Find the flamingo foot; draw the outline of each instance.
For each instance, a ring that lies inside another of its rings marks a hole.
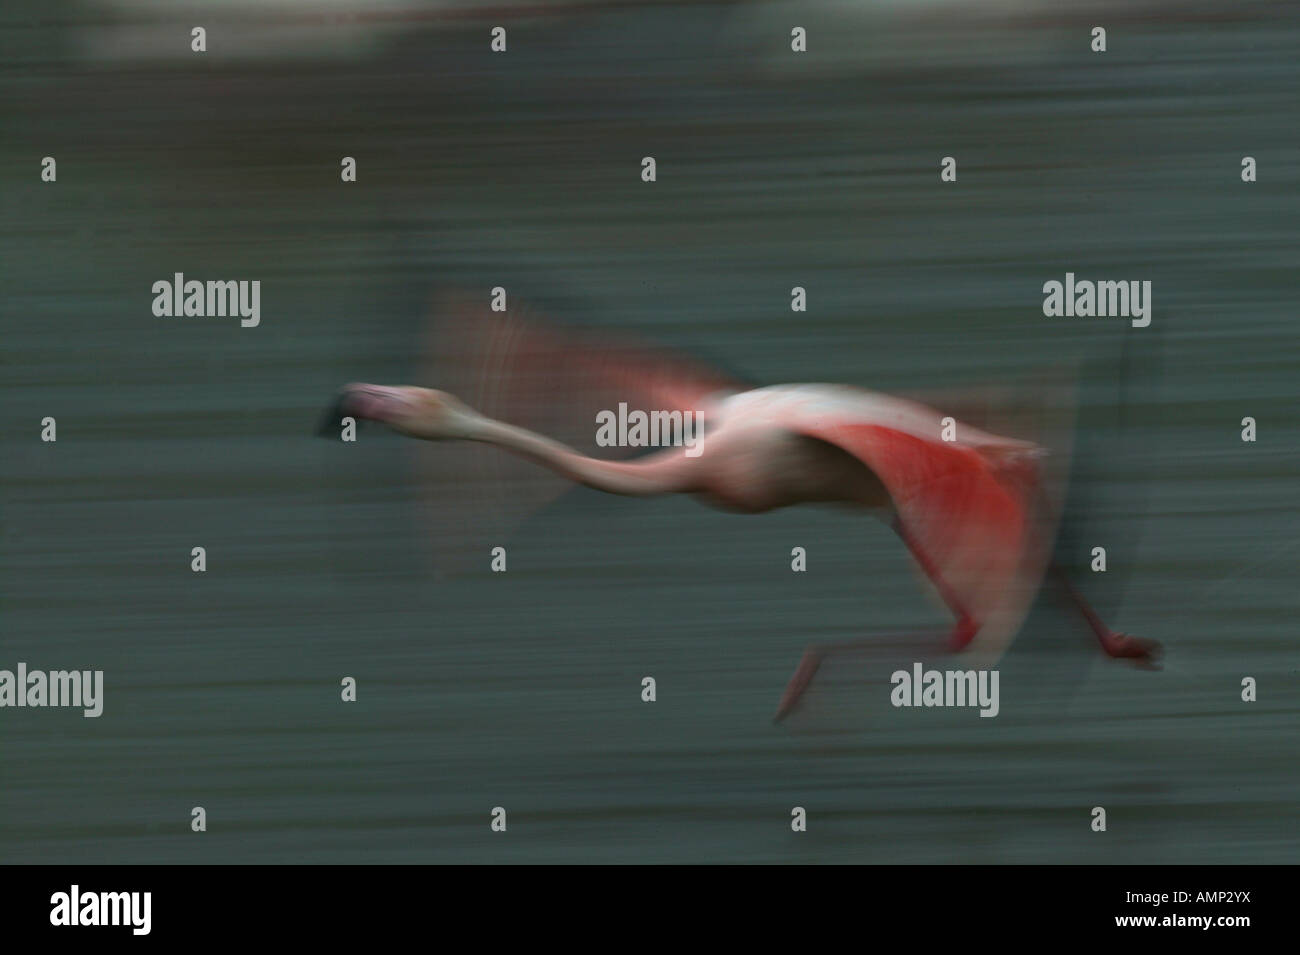
[[[1057,565],[1052,564],[1051,571],[1061,583],[1066,594],[1085,619],[1108,656],[1133,660],[1138,667],[1144,669],[1159,669],[1158,658],[1164,653],[1160,644],[1154,640],[1133,637],[1127,634],[1110,630],[1071,584],[1065,572]]]
[[[1160,643],[1154,640],[1134,637],[1127,634],[1107,630],[1105,634],[1099,635],[1102,646],[1107,655],[1113,658],[1133,659],[1139,667],[1147,669],[1159,669],[1158,660],[1163,651]]]

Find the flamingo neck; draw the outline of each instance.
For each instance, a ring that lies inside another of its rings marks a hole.
[[[691,461],[677,454],[670,459],[657,456],[638,462],[613,462],[586,456],[559,442],[532,431],[483,416],[470,433],[467,439],[495,445],[536,462],[576,482],[598,490],[622,495],[643,496],[687,490],[681,479],[682,463]]]

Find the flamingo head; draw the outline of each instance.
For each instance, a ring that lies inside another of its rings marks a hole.
[[[380,422],[401,433],[426,440],[451,440],[468,438],[479,418],[475,412],[455,397],[445,392],[410,386],[386,386],[363,383],[351,383],[344,388],[322,427],[322,433],[334,434],[340,418],[347,416]]]

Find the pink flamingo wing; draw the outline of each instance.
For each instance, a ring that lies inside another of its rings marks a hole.
[[[966,615],[977,625],[980,648],[1004,650],[1032,600],[1046,557],[1046,535],[1035,508],[1040,493],[1034,464],[1019,441],[978,447],[922,437],[904,430],[867,421],[828,422],[806,433],[837,445],[857,457],[879,478],[889,492],[900,524],[920,565],[959,617]]]
[[[627,404],[629,410],[700,411],[708,395],[744,388],[723,373],[667,350],[645,347],[613,334],[555,327],[515,300],[507,313],[493,312],[482,297],[450,292],[435,299],[425,339],[419,384],[451,392],[487,416],[551,436],[585,454],[607,458],[626,457],[637,449],[597,446],[597,414]],[[452,567],[464,563],[457,554],[478,554],[489,540],[501,540],[512,527],[571,488],[571,483],[526,461],[481,445],[442,445],[417,448],[426,496],[425,509],[434,526],[438,562]]]

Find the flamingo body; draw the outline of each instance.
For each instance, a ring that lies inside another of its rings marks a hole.
[[[1043,494],[1036,461],[1046,452],[1033,443],[997,435],[952,421],[952,441],[943,441],[945,414],[919,403],[858,388],[830,385],[781,385],[725,396],[704,408],[714,432],[706,432],[701,461],[720,451],[721,460],[706,461],[717,497],[728,504],[738,497],[751,510],[762,510],[765,475],[789,474],[796,462],[742,460],[734,467],[735,444],[760,445],[764,435],[797,435],[823,442],[848,454],[877,482],[878,492],[859,495],[853,500],[894,521],[923,571],[953,611],[959,625],[953,641],[963,647],[980,635],[979,649],[1000,650],[1019,621],[1046,562],[1044,515],[1038,508]],[[796,477],[815,489],[819,467],[804,461]],[[759,489],[746,491],[747,481],[757,481]],[[777,493],[778,507],[786,501]]]
[[[821,383],[748,388],[709,368],[661,352],[560,333],[535,323],[493,316],[453,298],[431,370],[464,386],[478,411],[447,393],[421,388],[356,384],[346,387],[328,421],[346,413],[383,422],[404,434],[430,440],[452,439],[496,445],[574,482],[625,496],[688,492],[717,507],[753,514],[811,501],[865,508],[890,522],[956,619],[948,643],[993,662],[1010,644],[1042,582],[1055,529],[1055,510],[1042,469],[1043,446],[976,428],[922,403],[859,388]],[[705,430],[696,456],[674,446],[627,462],[580,453],[534,428],[573,425],[622,400],[648,411],[693,411]],[[1107,654],[1151,666],[1160,645],[1109,631],[1060,574],[1066,592],[1082,612]],[[778,719],[795,707],[824,657],[852,645],[810,647],[781,699]]]

